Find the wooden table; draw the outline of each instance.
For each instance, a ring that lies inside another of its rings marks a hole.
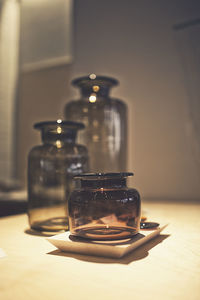
[[[28,230],[28,223],[26,215],[11,216],[0,219],[0,247],[8,255],[0,259],[0,300],[7,300],[29,300],[33,299],[54,300],[91,300],[142,299],[167,299],[172,300],[176,299],[187,300],[200,299],[200,203],[190,203],[144,202],[143,207],[150,220],[164,223],[168,221],[169,225],[161,235],[120,260],[63,253],[58,251],[44,237],[31,234]]]

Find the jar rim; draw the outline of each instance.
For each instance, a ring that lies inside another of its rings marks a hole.
[[[85,76],[76,78],[71,82],[73,86],[77,86],[81,87],[86,85],[90,86],[97,85],[101,85],[114,86],[119,84],[119,81],[117,79],[107,76],[101,76],[93,74],[88,75],[90,76]]]
[[[131,172],[121,172],[117,173],[117,172],[115,173],[84,173],[77,175],[74,176],[74,179],[78,179],[87,180],[97,179],[102,180],[100,179],[120,178],[124,178],[129,176],[133,176],[135,174]]]
[[[44,121],[35,123],[33,127],[36,129],[42,129],[46,126],[57,126],[64,127],[74,130],[72,129],[77,130],[85,128],[85,125],[83,123],[71,121],[64,121],[60,119],[56,120],[58,121]]]

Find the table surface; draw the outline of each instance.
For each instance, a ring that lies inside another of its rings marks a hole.
[[[143,208],[147,215],[149,220],[170,224],[160,236],[142,246],[128,255],[121,259],[113,259],[60,252],[46,240],[44,236],[36,236],[29,232],[27,215],[19,215],[0,218],[0,247],[6,253],[5,257],[0,258],[0,299],[4,300],[13,299],[21,300],[25,299],[34,300],[46,299],[51,300],[59,299],[75,300],[106,299],[104,300],[128,299],[182,299],[200,299],[200,217],[200,203],[180,203],[154,202],[143,202]]]

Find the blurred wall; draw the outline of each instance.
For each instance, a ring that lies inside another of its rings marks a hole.
[[[11,0],[0,1],[0,142],[0,186],[4,185],[9,186],[15,185],[15,181],[14,181],[16,164],[15,153],[15,118],[16,98],[18,79],[18,63],[19,47],[20,25],[20,6],[19,2]]]
[[[128,0],[119,1],[113,0],[75,0],[75,61],[73,67],[73,77],[93,73],[101,75],[110,75],[119,79],[121,84],[113,91],[112,95],[125,100],[129,107],[129,170],[135,172],[135,177],[131,184],[139,189],[143,197],[162,199],[200,199],[200,166],[195,157],[193,150],[191,136],[187,133],[188,111],[188,99],[176,36],[173,26],[177,24],[200,16],[199,1],[173,0],[168,1],[160,0],[142,0],[138,1]]]
[[[25,73],[22,73],[20,77],[18,106],[17,104],[18,112],[18,122],[17,145],[17,171],[18,179],[19,177],[24,185],[27,179],[26,177],[27,169],[27,155],[31,148],[36,145],[41,143],[40,132],[34,129],[33,128],[33,123],[41,121],[56,120],[63,117],[63,107],[69,95],[69,82],[71,74],[71,65],[66,65],[62,66],[49,68],[43,70]]]
[[[28,153],[33,146],[41,143],[40,132],[33,129],[33,123],[40,121],[55,120],[62,117],[63,106],[69,94],[69,81],[71,77],[71,64],[73,60],[73,55],[72,51],[73,47],[73,0],[67,0],[48,1],[44,0],[38,1],[32,0],[24,0],[20,1],[21,9],[20,57],[19,92],[17,107],[17,147],[16,151],[17,161],[17,177],[21,179],[22,183],[26,183],[27,163],[27,157]]]

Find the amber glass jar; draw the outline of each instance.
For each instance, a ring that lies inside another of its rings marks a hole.
[[[68,225],[67,202],[70,194],[74,186],[73,176],[88,171],[88,155],[86,147],[81,145],[76,144],[75,138],[76,140],[77,131],[84,128],[84,125],[80,123],[57,120],[57,121],[35,123],[34,127],[41,131],[42,139],[43,144],[33,147],[28,156],[28,215],[31,228],[35,230],[46,231],[51,231],[68,230]]]
[[[134,174],[132,173],[86,173],[88,174],[83,174],[73,177],[77,180],[80,180],[80,188],[74,190],[72,193],[68,203],[69,217],[69,226],[71,235],[79,236],[84,238],[102,240],[122,239],[130,237],[138,233],[140,226],[140,210],[141,212],[140,196],[136,189],[126,187],[126,177]]]

